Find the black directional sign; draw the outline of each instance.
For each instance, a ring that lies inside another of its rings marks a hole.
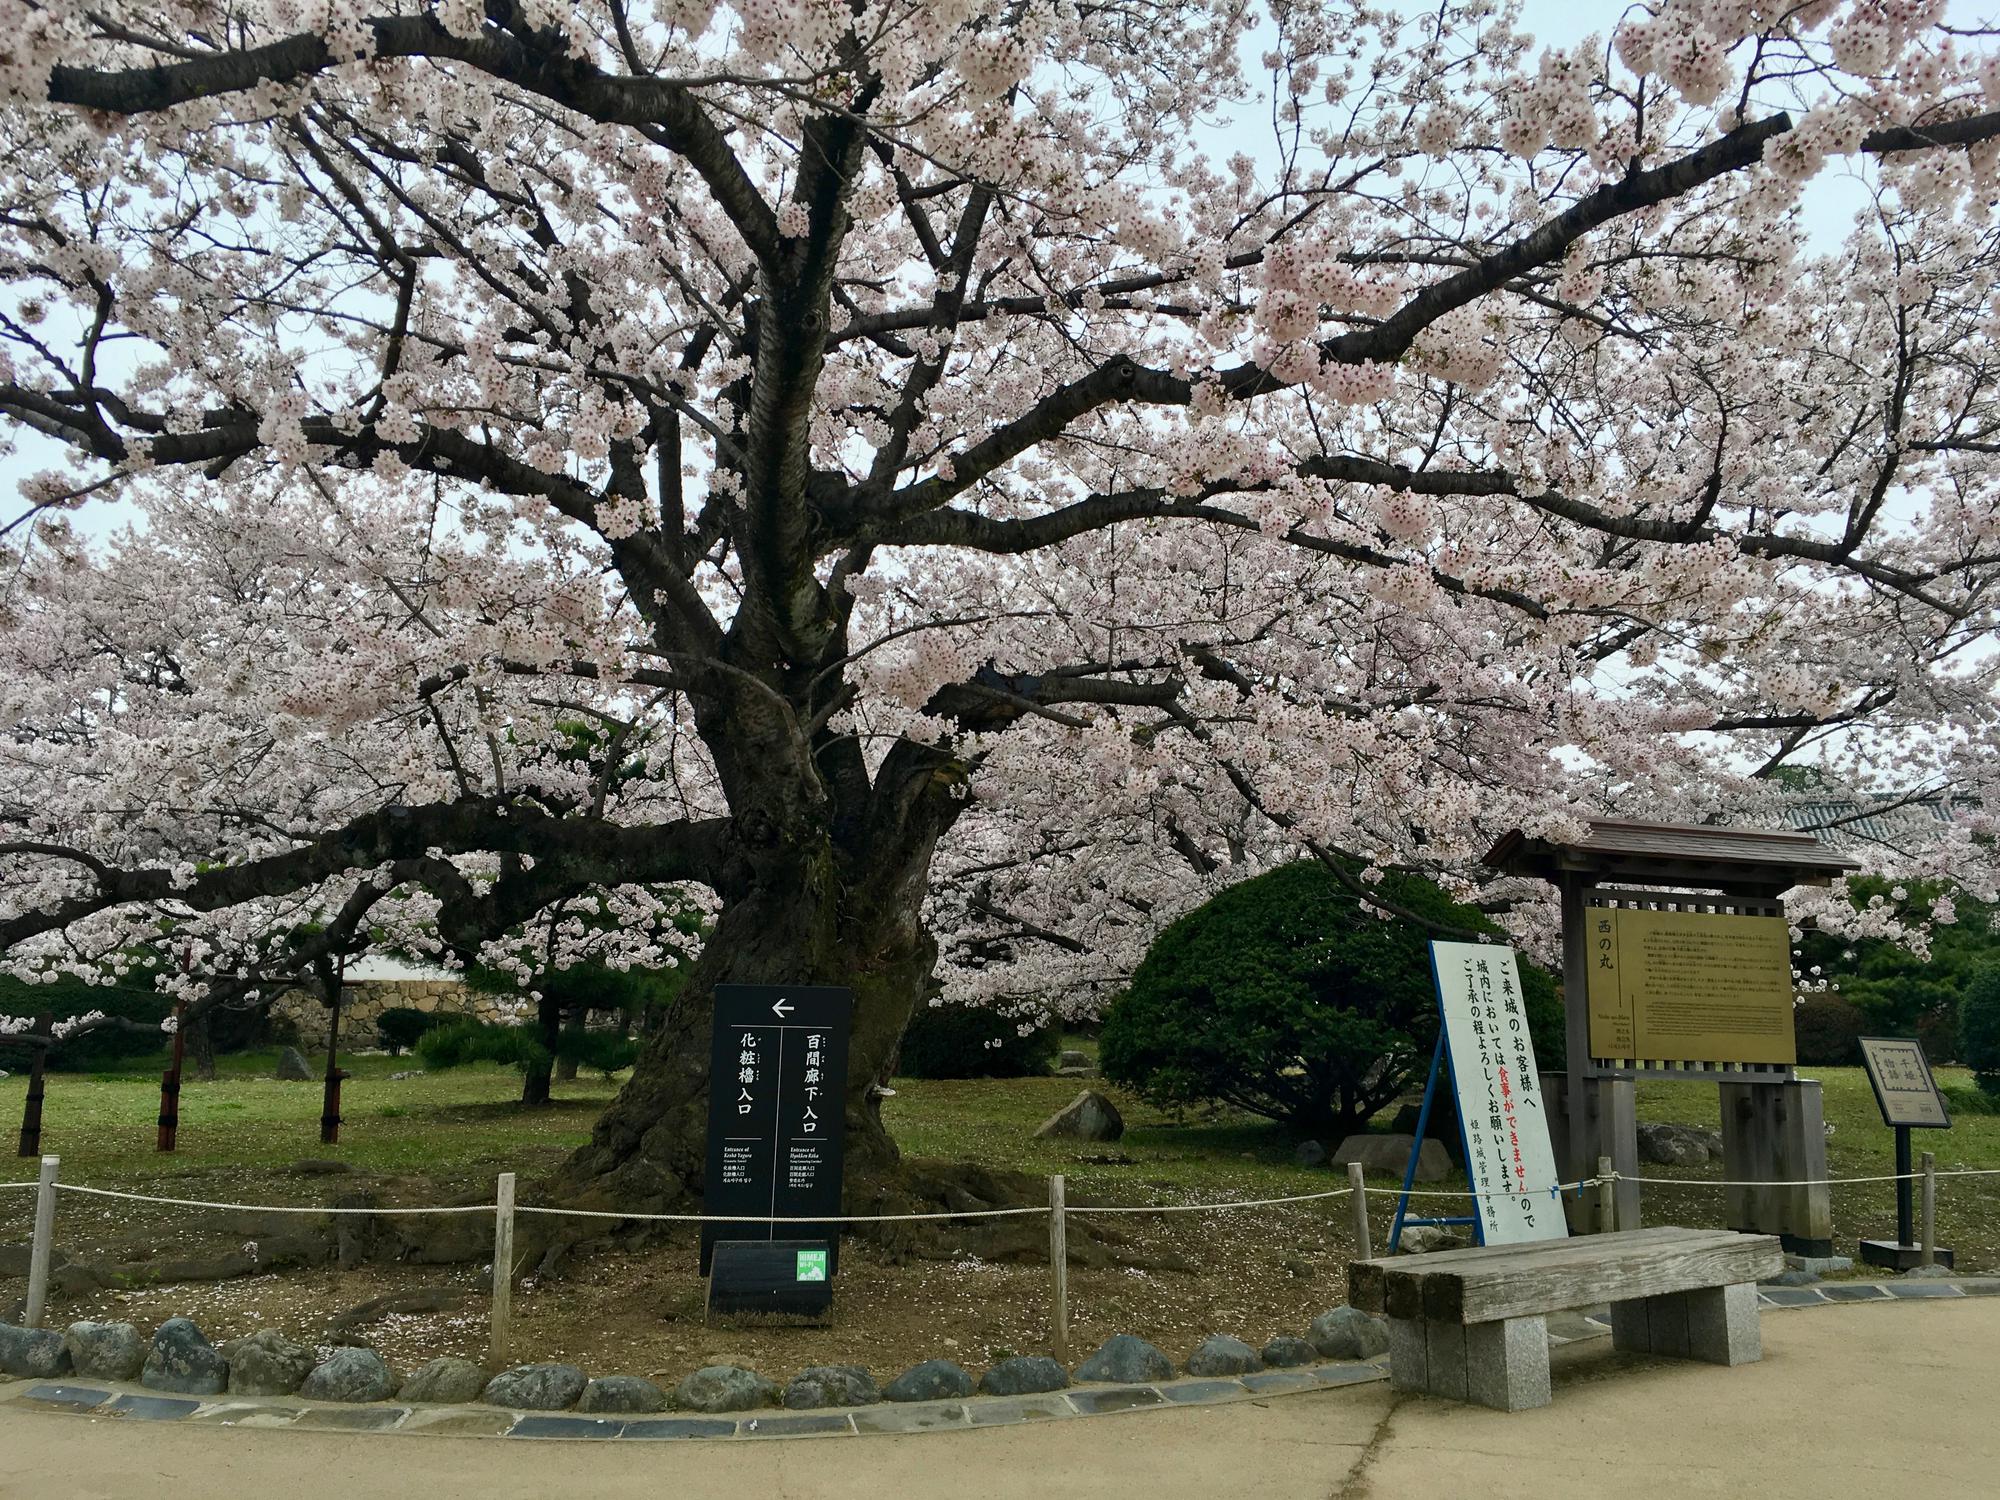
[[[715,992],[705,1214],[739,1213],[801,1219],[841,1213],[844,1086],[853,993],[843,987],[718,985]],[[800,1276],[830,1275],[837,1264],[838,1225],[807,1222],[776,1224],[746,1221],[703,1223],[699,1267],[707,1274],[718,1241],[825,1241],[825,1262],[801,1260]]]

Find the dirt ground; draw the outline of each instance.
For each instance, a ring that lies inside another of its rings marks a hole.
[[[525,1276],[515,1292],[515,1357],[574,1362],[593,1372],[646,1374],[671,1380],[704,1364],[738,1360],[780,1380],[806,1365],[835,1363],[865,1366],[883,1380],[927,1357],[949,1357],[975,1369],[1011,1354],[1051,1351],[1051,1280],[1046,1263],[1000,1263],[941,1242],[936,1259],[892,1255],[864,1240],[845,1243],[830,1321],[824,1326],[704,1326],[704,1293],[692,1231],[640,1250],[609,1246],[583,1250],[556,1277]],[[1301,1333],[1314,1315],[1345,1299],[1344,1273],[1350,1247],[1328,1214],[1307,1206],[1228,1214],[1120,1216],[1115,1231],[1151,1266],[1073,1264],[1069,1276],[1072,1351],[1078,1358],[1114,1332],[1136,1333],[1181,1356],[1209,1332],[1228,1332],[1259,1344],[1277,1333]],[[338,1314],[398,1294],[425,1311],[385,1311],[346,1330],[403,1370],[445,1353],[483,1358],[488,1340],[484,1266],[367,1265],[353,1269],[301,1268],[216,1282],[179,1282],[130,1290],[87,1290],[54,1299],[49,1320],[117,1319],[148,1328],[172,1316],[187,1315],[217,1341],[268,1327],[330,1345]],[[228,1252],[231,1235],[195,1244],[176,1238],[176,1259]],[[0,1277],[0,1305],[19,1292]]]

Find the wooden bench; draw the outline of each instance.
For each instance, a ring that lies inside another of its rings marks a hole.
[[[1393,1386],[1512,1411],[1546,1405],[1551,1401],[1546,1314],[1610,1303],[1615,1348],[1734,1366],[1762,1358],[1756,1283],[1784,1268],[1778,1237],[1725,1231],[1659,1227],[1519,1245],[1503,1245],[1354,1262],[1349,1267],[1349,1301],[1358,1309],[1387,1315]]]

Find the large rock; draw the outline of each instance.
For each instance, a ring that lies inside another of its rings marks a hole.
[[[1091,1059],[1088,1054],[1078,1050],[1065,1049],[1058,1054],[1057,1067],[1066,1069],[1073,1068],[1088,1069],[1092,1067]]]
[[[420,1366],[405,1379],[399,1392],[399,1399],[416,1402],[447,1404],[463,1404],[478,1400],[486,1385],[488,1377],[486,1370],[474,1361],[459,1357],[439,1357]]]
[[[289,1395],[298,1391],[318,1361],[314,1350],[290,1339],[277,1329],[265,1329],[224,1345],[223,1352],[228,1364],[228,1389],[231,1394],[256,1396]]]
[[[1280,1335],[1271,1339],[1261,1351],[1261,1357],[1265,1365],[1275,1368],[1287,1368],[1311,1364],[1319,1357],[1317,1352],[1307,1340],[1290,1335]]]
[[[45,1378],[69,1372],[71,1360],[63,1332],[51,1329],[35,1329],[0,1323],[0,1373],[26,1378]]]
[[[1051,1357],[1037,1355],[1007,1357],[989,1369],[980,1379],[978,1389],[982,1394],[998,1396],[1037,1394],[1063,1389],[1070,1384],[1070,1376],[1063,1366]]]
[[[311,1371],[299,1389],[299,1395],[307,1399],[348,1403],[363,1403],[387,1400],[396,1391],[396,1380],[388,1365],[375,1350],[356,1347],[339,1348]]]
[[[1401,1176],[1407,1167],[1416,1137],[1408,1134],[1362,1134],[1348,1136],[1331,1157],[1333,1166],[1344,1169],[1350,1162],[1359,1162],[1366,1171]],[[1427,1136],[1418,1157],[1416,1180],[1422,1182],[1442,1181],[1452,1177],[1453,1169],[1450,1157],[1441,1143]]]
[[[780,1388],[772,1381],[750,1370],[732,1365],[713,1365],[699,1369],[682,1379],[673,1392],[673,1404],[678,1409],[707,1413],[725,1413],[749,1410],[776,1404],[781,1396]]]
[[[962,1398],[972,1394],[974,1387],[972,1377],[961,1366],[949,1360],[935,1359],[918,1364],[892,1380],[882,1393],[890,1402],[907,1402]]]
[[[1068,1105],[1047,1120],[1034,1132],[1037,1137],[1057,1137],[1096,1141],[1114,1141],[1122,1137],[1124,1126],[1122,1117],[1110,1099],[1095,1090],[1084,1090]]]
[[[63,1338],[76,1374],[89,1378],[128,1382],[137,1379],[145,1361],[146,1347],[134,1325],[126,1322],[80,1321],[69,1326]]]
[[[1666,1122],[1646,1122],[1637,1127],[1638,1154],[1642,1161],[1664,1165],[1687,1167],[1701,1166],[1722,1154],[1719,1132]]]
[[[1243,1341],[1227,1335],[1215,1334],[1204,1339],[1191,1353],[1185,1367],[1188,1375],[1214,1377],[1231,1376],[1255,1372],[1264,1366],[1257,1351]]]
[[[493,1377],[485,1387],[481,1397],[486,1404],[525,1410],[562,1410],[574,1406],[588,1382],[585,1372],[577,1366],[558,1363],[518,1365]]]
[[[1295,1149],[1293,1157],[1295,1165],[1305,1168],[1315,1168],[1325,1165],[1328,1158],[1324,1146],[1316,1140],[1307,1140],[1300,1143]]]
[[[883,1399],[866,1369],[852,1366],[815,1366],[804,1369],[786,1385],[782,1402],[789,1409],[807,1409],[875,1404]]]
[[[1380,1321],[1352,1306],[1341,1306],[1315,1317],[1306,1335],[1313,1348],[1324,1358],[1353,1361],[1365,1360],[1386,1351],[1388,1342],[1386,1330]]]
[[[643,1377],[614,1375],[593,1379],[586,1386],[577,1406],[578,1411],[593,1413],[658,1413],[667,1409],[667,1394],[652,1381]]]
[[[304,1055],[295,1047],[287,1046],[281,1051],[275,1071],[275,1078],[281,1081],[311,1081],[313,1077],[310,1065]]]
[[[162,1324],[156,1331],[141,1374],[141,1383],[149,1388],[174,1393],[204,1395],[221,1394],[227,1389],[227,1363],[191,1320],[177,1316]]]
[[[1174,1378],[1173,1363],[1164,1352],[1151,1343],[1132,1335],[1120,1334],[1110,1338],[1075,1371],[1079,1381],[1123,1384],[1152,1382]]]

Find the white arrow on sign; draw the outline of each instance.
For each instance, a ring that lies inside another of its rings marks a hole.
[[[781,1018],[790,1012],[793,1008],[783,999],[781,998],[772,1005],[773,1012]]]

